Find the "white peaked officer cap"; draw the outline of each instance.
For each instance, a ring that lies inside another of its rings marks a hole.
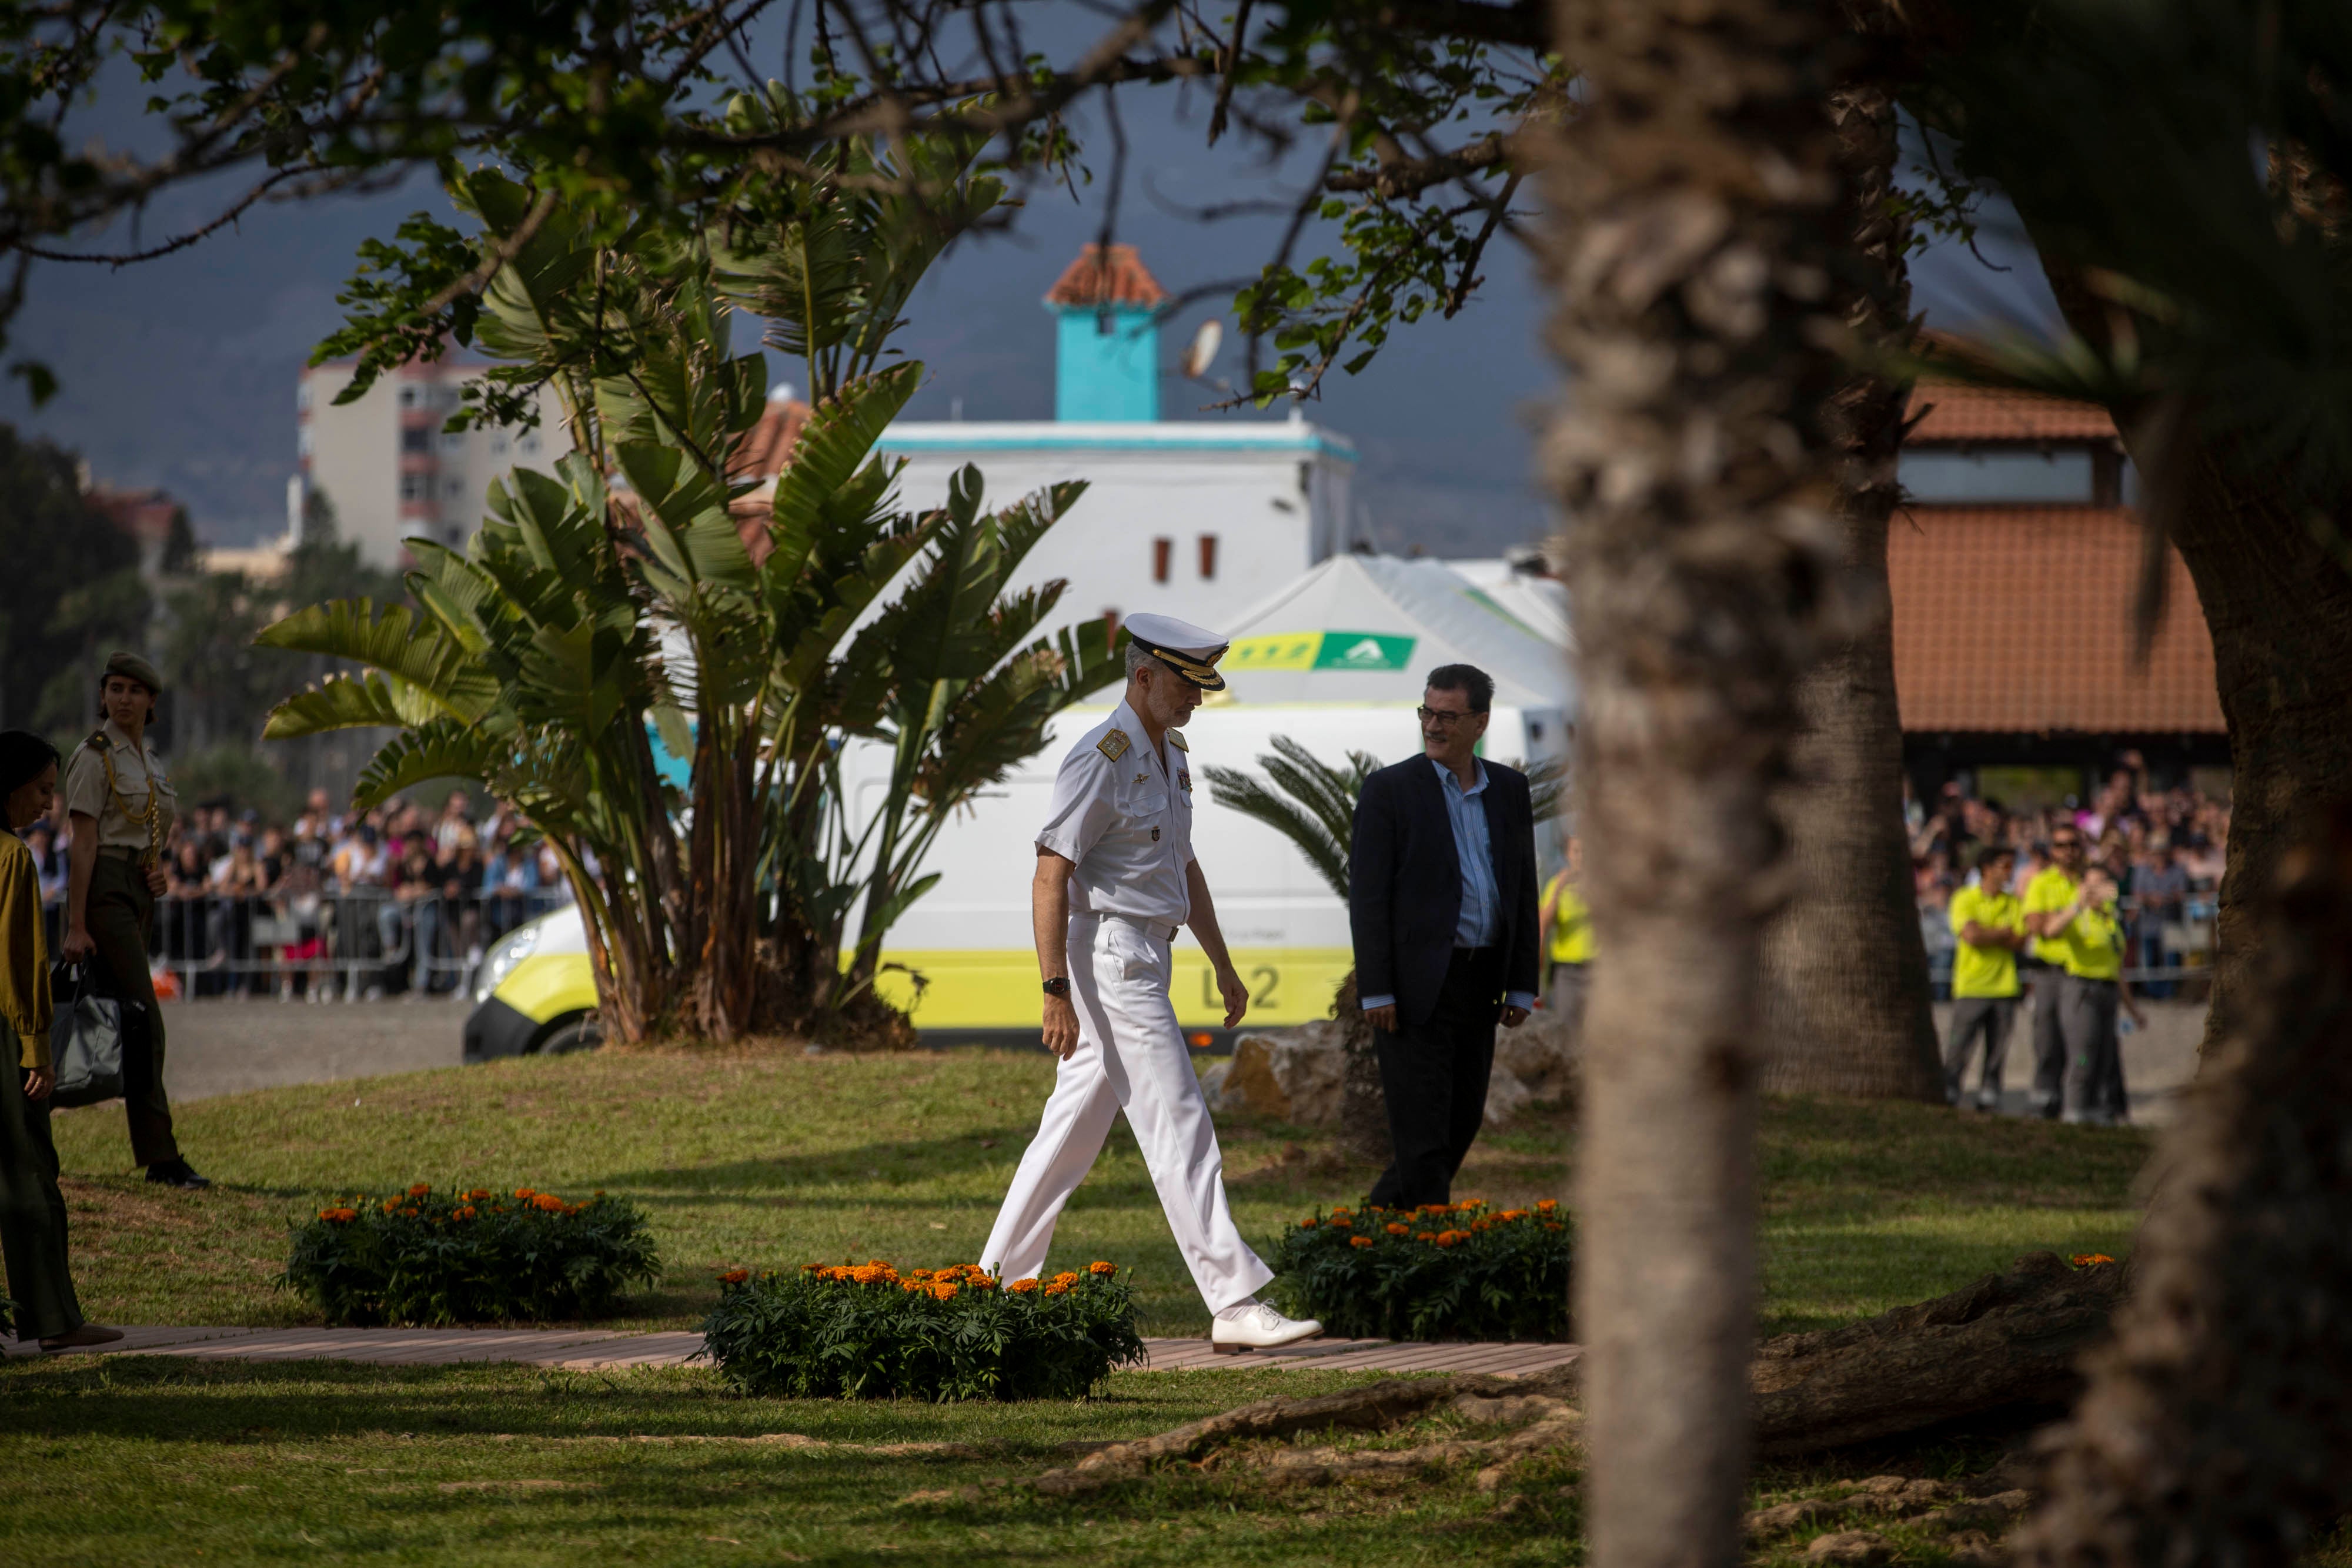
[[[1194,624],[1168,616],[1140,612],[1128,618],[1123,623],[1132,640],[1189,683],[1201,689],[1213,692],[1225,689],[1225,680],[1213,667],[1229,648],[1229,641]]]

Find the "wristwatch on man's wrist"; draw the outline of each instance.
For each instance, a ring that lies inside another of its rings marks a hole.
[[[1043,991],[1045,995],[1065,998],[1069,996],[1069,982],[1066,977],[1058,977],[1044,979],[1043,984]]]

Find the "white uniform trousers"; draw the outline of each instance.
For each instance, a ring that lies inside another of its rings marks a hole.
[[[1243,1239],[1229,1212],[1214,1128],[1171,1003],[1171,950],[1168,925],[1147,927],[1121,917],[1077,914],[1068,924],[1071,994],[1079,1022],[1079,1046],[1060,1066],[1036,1135],[1024,1153],[980,1261],[1007,1281],[1042,1275],[1056,1222],[1071,1194],[1092,1166],[1118,1111],[1127,1114],[1181,1251],[1204,1301],[1213,1312],[1245,1301],[1275,1276]]]

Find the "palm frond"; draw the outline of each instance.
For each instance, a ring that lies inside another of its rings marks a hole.
[[[1239,770],[1216,765],[1202,768],[1215,801],[1275,829],[1295,845],[1342,901],[1349,896],[1349,867],[1355,810],[1364,780],[1381,765],[1375,757],[1360,750],[1350,750],[1344,768],[1328,764],[1292,737],[1273,737],[1274,752],[1256,758],[1268,777],[1263,781]]]

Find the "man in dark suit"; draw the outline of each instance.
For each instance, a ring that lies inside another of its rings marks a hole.
[[[1475,755],[1487,727],[1494,681],[1474,666],[1454,664],[1432,671],[1419,713],[1425,755],[1377,771],[1365,779],[1355,814],[1350,868],[1350,922],[1360,1000],[1374,1033],[1393,1146],[1392,1162],[1371,1190],[1370,1202],[1396,1208],[1450,1201],[1451,1183],[1482,1124],[1497,1023],[1515,1029],[1526,1019],[1539,981],[1538,890],[1530,789],[1526,775]]]

